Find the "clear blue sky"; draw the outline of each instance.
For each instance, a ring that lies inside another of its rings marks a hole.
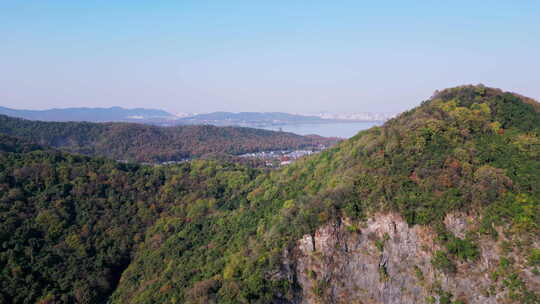
[[[468,83],[482,83],[540,99],[540,1],[264,1],[131,1],[109,0],[83,1],[7,0],[0,3],[0,106],[37,109],[77,106],[114,106],[162,108],[173,112],[246,111],[330,112],[400,111],[416,105],[437,89]]]

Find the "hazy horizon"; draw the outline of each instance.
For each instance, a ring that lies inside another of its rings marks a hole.
[[[491,1],[486,4],[457,1],[450,3],[422,3],[417,1],[404,3],[363,4],[352,1],[334,3],[323,1],[277,1],[266,3],[235,1],[204,3],[197,1],[126,1],[66,2],[25,1],[0,3],[1,36],[0,63],[4,71],[0,77],[0,106],[19,109],[42,109],[76,107],[111,107],[164,109],[169,112],[207,113],[215,111],[313,113],[324,111],[336,113],[359,112],[399,112],[415,106],[432,95],[435,90],[458,85],[479,83],[539,99],[540,41],[540,3],[532,1],[511,2]]]
[[[129,107],[112,105],[110,106],[86,106],[64,107],[42,108],[23,108],[6,106],[0,105],[2,107],[13,110],[20,111],[40,111],[57,110],[80,109],[105,109],[120,108],[124,110],[136,110],[140,109],[145,110],[162,110],[174,115],[179,114],[191,114],[195,115],[199,114],[220,113],[218,112],[231,113],[284,113],[288,114],[309,115],[319,115],[324,113],[333,114],[361,113],[365,113],[392,114],[397,114],[400,112],[396,112],[368,111],[344,112],[321,111],[308,112],[298,112],[274,111],[212,111],[212,110],[197,112],[185,112],[177,111],[179,112],[168,111],[164,109],[160,108],[144,107]]]

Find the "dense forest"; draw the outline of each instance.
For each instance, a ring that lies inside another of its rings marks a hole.
[[[58,148],[70,152],[79,153],[91,156],[102,156],[118,160],[145,162],[155,162],[176,161],[188,158],[198,157],[208,154],[221,154],[234,155],[251,152],[292,149],[311,148],[321,145],[329,146],[335,144],[338,140],[316,136],[302,136],[290,133],[238,127],[217,127],[208,125],[165,127],[126,123],[55,122],[32,121],[0,115],[0,133],[23,138],[38,144]]]
[[[441,91],[420,105],[381,126],[364,131],[332,148],[279,170],[263,171],[225,162],[200,160],[174,166],[156,167],[128,164],[56,151],[6,136],[0,137],[0,272],[0,302],[11,303],[260,303],[299,303],[299,285],[295,276],[282,276],[286,255],[302,236],[313,234],[318,227],[333,220],[348,219],[350,233],[358,233],[368,219],[381,212],[400,214],[410,226],[422,226],[435,231],[439,250],[433,253],[431,263],[442,274],[450,276],[464,270],[458,266],[476,263],[482,250],[480,243],[483,239],[504,239],[505,248],[497,259],[498,271],[490,274],[494,293],[504,291],[504,301],[510,303],[536,303],[540,301],[537,285],[523,274],[540,273],[540,105],[531,99],[482,86],[464,86]],[[444,228],[443,220],[451,212],[462,212],[474,218],[478,225],[461,238]],[[425,303],[466,303],[439,286],[427,287],[434,294]],[[324,297],[328,282],[320,281],[313,293]],[[382,251],[386,239],[373,241]],[[384,264],[380,271],[381,281],[387,276]],[[79,128],[90,128],[94,125],[80,124]],[[66,129],[57,124],[59,133]]]
[[[258,173],[252,169],[232,164],[220,164],[210,161],[196,161],[172,167],[152,167],[118,163],[110,160],[94,158],[45,149],[26,144],[6,136],[2,136],[0,159],[0,270],[0,303],[54,303],[58,301],[65,303],[103,303],[114,289],[122,272],[130,262],[136,245],[144,240],[146,231],[166,212],[190,206],[190,216],[204,210],[197,210],[197,204],[212,206],[229,205],[242,191],[241,185],[248,184]]]

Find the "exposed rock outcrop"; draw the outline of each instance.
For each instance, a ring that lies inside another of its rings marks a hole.
[[[294,261],[294,266],[286,265],[290,269],[295,269],[295,277],[302,290],[298,303],[379,303],[392,304],[397,303],[504,303],[509,297],[509,288],[493,277],[500,265],[502,236],[496,241],[487,237],[478,241],[480,253],[476,260],[469,262],[457,262],[456,273],[446,273],[436,268],[432,263],[434,252],[441,249],[434,231],[422,226],[409,226],[400,215],[392,214],[379,214],[374,216],[360,227],[344,219],[330,223],[318,229],[314,235],[306,235],[297,242],[297,246],[289,253],[288,261]],[[462,238],[472,225],[473,219],[459,214],[450,214],[445,220],[446,229]],[[524,270],[519,272],[519,276],[524,278],[530,290],[540,290],[540,284],[537,277]],[[518,264],[524,258],[519,254],[505,252]]]

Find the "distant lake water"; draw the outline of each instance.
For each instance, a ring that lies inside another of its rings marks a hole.
[[[290,132],[302,135],[309,135],[313,134],[328,137],[334,137],[349,138],[354,136],[360,131],[371,128],[371,127],[381,125],[383,122],[334,122],[336,123],[312,124],[295,124],[276,126],[271,126],[263,127],[263,129],[278,131],[280,129],[285,132]]]

